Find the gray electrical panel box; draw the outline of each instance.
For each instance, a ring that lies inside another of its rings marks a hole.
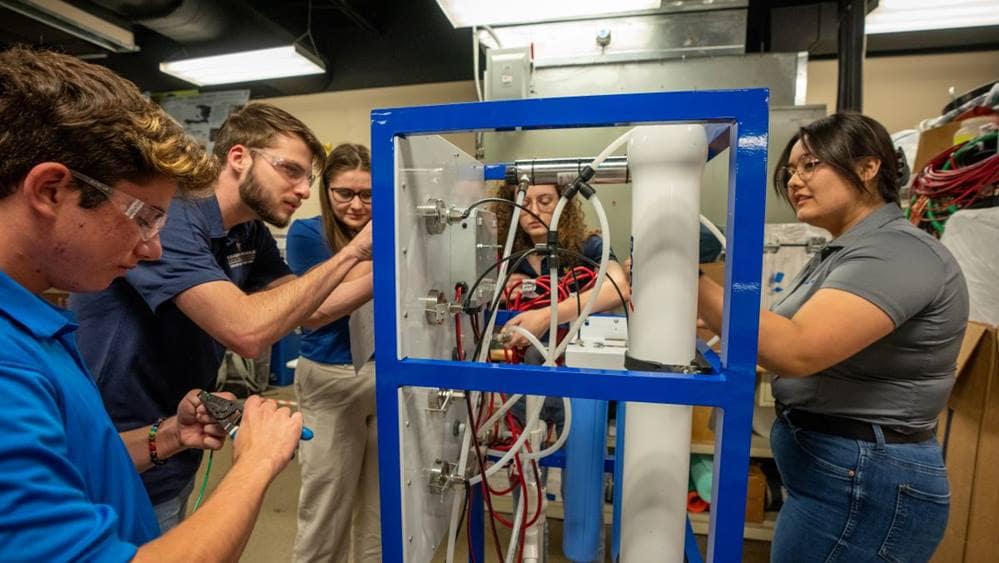
[[[530,47],[491,49],[486,51],[485,95],[485,100],[513,99],[527,98],[531,89],[532,64]]]

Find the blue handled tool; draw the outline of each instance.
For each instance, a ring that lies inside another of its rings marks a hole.
[[[234,439],[239,428],[239,424],[242,414],[241,406],[239,402],[228,400],[205,391],[203,391],[198,395],[208,411],[222,426],[232,439]],[[312,439],[314,435],[313,430],[303,426],[300,440],[307,441]]]

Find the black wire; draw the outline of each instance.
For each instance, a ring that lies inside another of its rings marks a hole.
[[[467,219],[470,215],[472,209],[483,204],[492,202],[495,203],[504,203],[519,208],[530,215],[544,225],[547,231],[549,227],[548,223],[535,213],[522,204],[519,204],[514,201],[503,198],[483,198],[473,203],[465,209],[461,217],[463,219]]]
[[[530,253],[538,252],[538,249],[528,249],[518,253],[514,253],[507,257],[499,260],[484,271],[470,288],[462,306],[466,309],[470,309],[471,296],[475,294],[475,291],[488,274],[495,270],[504,262],[515,259],[518,259]],[[502,294],[505,288],[501,288],[500,294]]]
[[[577,317],[581,312],[581,302],[580,293],[581,293],[579,284],[578,279],[576,275],[575,266],[570,267],[570,272],[573,278],[573,284],[576,291],[574,292],[575,294],[577,305]],[[551,304],[551,297],[549,301]]]
[[[459,517],[458,524],[454,538],[456,544],[460,536],[466,513],[466,511],[471,502],[471,497],[470,499],[471,491],[470,486],[466,480],[463,482],[465,494],[465,502],[462,503],[462,509]],[[473,546],[469,545],[469,550],[471,550]]]

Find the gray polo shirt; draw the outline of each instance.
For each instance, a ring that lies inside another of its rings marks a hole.
[[[908,223],[896,203],[882,206],[814,256],[771,310],[790,319],[818,289],[831,288],[853,293],[881,308],[896,326],[892,333],[838,364],[807,377],[776,377],[773,383],[774,397],[781,403],[800,410],[851,418],[877,424],[905,433],[933,428],[953,386],[956,360],[968,318],[969,302],[965,279],[955,259],[939,241]]]

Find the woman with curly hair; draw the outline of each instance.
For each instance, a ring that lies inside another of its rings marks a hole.
[[[559,248],[570,251],[559,255],[559,276],[562,280],[577,266],[597,267],[578,256],[583,256],[594,262],[599,262],[604,241],[598,231],[587,229],[579,201],[574,199],[568,203],[560,217],[557,230]],[[513,249],[515,255],[547,241],[548,227],[563,188],[550,184],[529,186],[523,202],[524,208],[534,213],[521,212]],[[507,322],[505,330],[510,334],[509,347],[520,348],[529,345],[525,335],[508,330],[519,325],[541,339],[550,328],[551,307],[542,307],[523,312]],[[614,281],[621,293],[620,297],[611,283],[605,283],[601,288],[591,312],[603,312],[625,304],[630,296],[630,287],[625,272],[613,257],[607,268],[607,276]],[[512,271],[504,291],[506,298],[511,300],[517,297],[524,281],[546,275],[549,270],[548,257],[532,252]],[[559,299],[557,315],[559,324],[570,322],[578,318],[580,305],[588,300],[593,290],[589,289],[568,297]],[[495,208],[499,223],[499,240],[505,240],[512,215],[512,205],[499,205]],[[503,185],[498,196],[514,202],[517,185]],[[575,293],[583,289],[570,284],[571,291]]]

